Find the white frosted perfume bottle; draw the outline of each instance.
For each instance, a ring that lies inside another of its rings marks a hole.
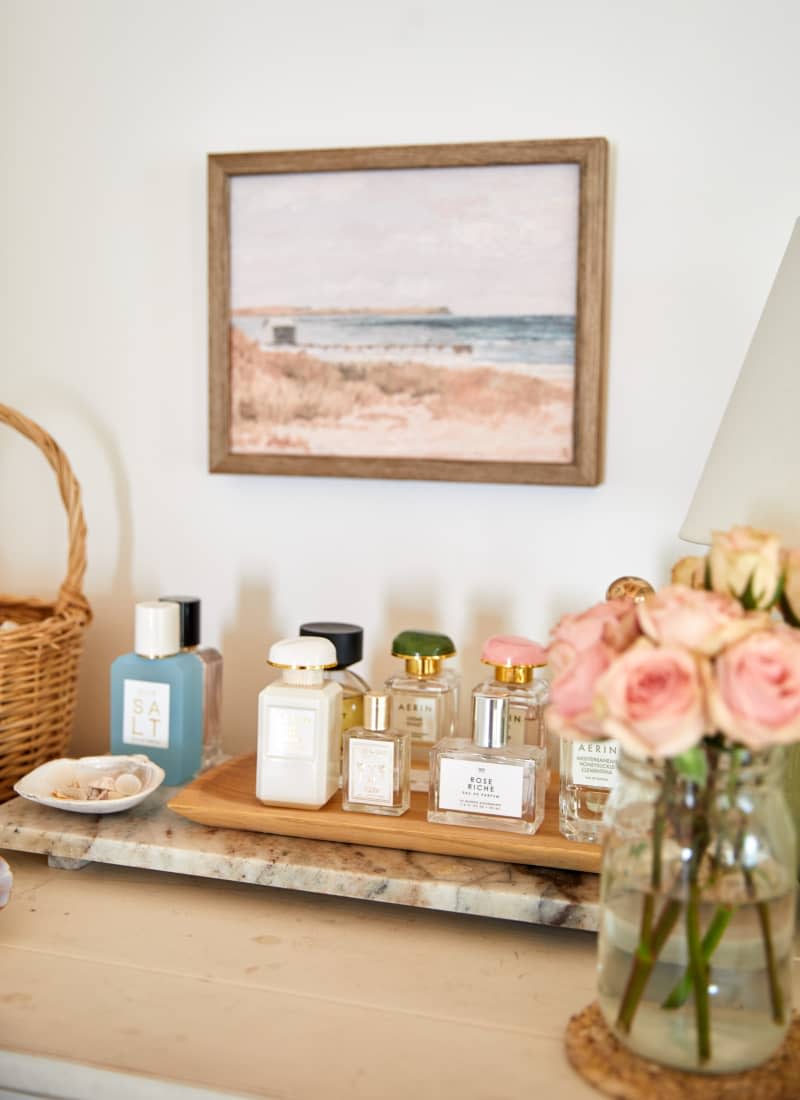
[[[203,745],[201,770],[205,770],[221,762],[226,758],[222,748],[221,728],[223,657],[215,648],[201,646],[201,600],[196,596],[161,596],[159,600],[177,603],[180,609],[180,642],[182,651],[192,654],[201,664],[203,679]]]
[[[399,816],[408,810],[410,802],[409,784],[410,774],[410,732],[392,729],[389,725],[389,697],[385,693],[367,692],[364,696],[364,726],[348,729],[343,735],[343,791],[342,806],[343,810]]]
[[[560,748],[559,828],[562,835],[568,839],[586,842],[598,842],[606,800],[616,781],[619,747],[617,741],[573,741],[562,738]]]
[[[391,698],[390,712],[392,728],[411,733],[412,765],[427,766],[431,747],[438,741],[455,733],[458,678],[442,668],[443,662],[456,654],[454,644],[447,635],[424,631],[408,630],[400,633],[393,640],[392,655],[404,659],[405,671],[386,680],[385,687]]]
[[[472,694],[495,688],[508,696],[508,743],[513,746],[530,745],[545,748],[544,708],[549,698],[549,686],[546,679],[536,679],[535,670],[546,666],[547,656],[543,647],[528,638],[510,635],[495,635],[486,640],[481,653],[480,661],[494,668],[494,678],[476,686]]]
[[[325,678],[339,683],[342,688],[342,733],[353,727],[362,725],[363,719],[363,694],[370,689],[365,680],[352,670],[351,666],[361,661],[363,656],[363,628],[355,624],[323,621],[302,623],[299,630],[300,636],[311,636],[327,638],[335,647],[337,659],[336,667],[325,671]]]
[[[265,687],[259,695],[256,797],[265,804],[272,805],[318,809],[325,805],[338,789],[341,757],[341,710],[342,690],[339,684],[324,679],[324,670],[336,666],[336,651],[332,643],[324,638],[300,637],[276,642],[269,650],[268,664],[281,670],[281,679]]]
[[[431,776],[427,819],[432,822],[531,834],[536,832],[544,817],[546,782],[546,753],[538,746],[512,746],[508,744],[509,697],[504,691],[489,686],[485,691],[473,693],[473,739],[446,738],[433,748],[430,755]]]

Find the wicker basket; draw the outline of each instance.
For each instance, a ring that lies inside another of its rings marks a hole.
[[[0,630],[0,802],[12,797],[14,782],[33,768],[64,753],[71,734],[77,694],[78,666],[86,627],[92,618],[89,604],[81,590],[86,566],[86,529],[81,503],[80,487],[62,450],[42,428],[10,407],[0,404],[0,420],[31,440],[40,449],[56,473],[61,497],[67,513],[69,551],[66,577],[53,604],[35,598],[25,599],[0,594],[0,623],[8,619],[18,624],[14,629]]]

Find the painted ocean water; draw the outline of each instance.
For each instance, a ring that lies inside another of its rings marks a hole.
[[[486,365],[542,377],[573,370],[575,357],[575,315],[460,316],[447,313],[404,314],[287,314],[279,316],[235,315],[231,321],[247,338],[266,348],[285,341],[288,325],[294,347],[312,350],[317,358],[359,361],[377,357],[426,362],[456,367]]]

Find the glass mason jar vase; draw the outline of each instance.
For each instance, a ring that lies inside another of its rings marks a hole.
[[[678,773],[673,762],[641,762],[622,754],[617,783],[606,804],[598,958],[598,998],[605,1020],[619,1041],[638,1055],[683,1070],[712,1073],[734,1072],[763,1063],[781,1044],[791,1018],[790,976],[795,919],[795,832],[781,786],[783,749],[756,753],[725,750],[711,740],[701,751],[708,777],[691,780]]]

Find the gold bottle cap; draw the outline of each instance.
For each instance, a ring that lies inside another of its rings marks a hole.
[[[636,576],[623,576],[612,581],[607,590],[605,596],[606,600],[625,598],[631,599],[635,602],[640,602],[654,592],[654,588],[648,581]]]
[[[389,696],[385,692],[364,692],[363,699],[363,727],[367,730],[374,732],[386,731],[389,727]]]

